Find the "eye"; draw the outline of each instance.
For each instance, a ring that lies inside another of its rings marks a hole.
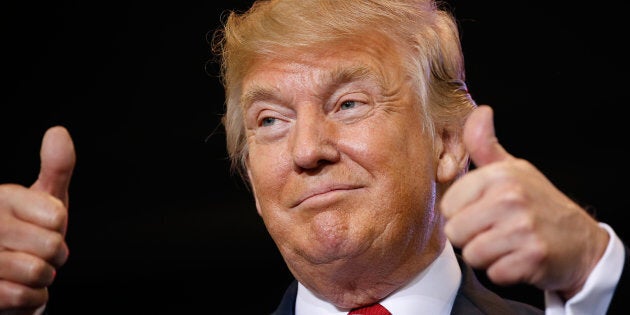
[[[344,101],[340,106],[340,110],[345,110],[350,109],[356,107],[356,101],[348,100],[349,101]]]
[[[356,121],[367,115],[374,106],[371,106],[370,96],[366,93],[358,93],[349,93],[341,97],[336,103],[334,108],[331,112],[335,119],[349,123]]]
[[[271,117],[263,117],[260,122],[260,126],[264,127],[271,126],[275,124],[277,120],[277,118]]]

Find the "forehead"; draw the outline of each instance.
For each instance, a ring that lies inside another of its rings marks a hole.
[[[400,68],[396,66],[395,58],[388,56],[372,49],[365,50],[343,49],[330,53],[322,53],[310,52],[297,54],[284,58],[269,58],[256,61],[244,79],[240,97],[240,104],[246,111],[255,101],[291,97],[304,93],[317,97],[326,97],[339,87],[349,84],[360,84],[364,87],[381,91],[388,90],[400,80],[404,78]]]
[[[303,58],[289,60],[285,59],[276,59],[257,62],[245,78],[244,83],[245,87],[261,86],[292,85],[327,85],[365,79],[379,79],[382,75],[381,66],[377,63],[366,60],[360,60],[357,58],[324,58],[320,56],[312,56]]]
[[[393,77],[402,77],[401,56],[385,38],[364,38],[343,42],[330,43],[316,47],[311,47],[307,49],[284,48],[269,56],[260,56],[254,60],[243,78],[242,84],[244,93],[254,87],[266,86],[279,88],[278,84],[315,84],[333,84],[362,79],[371,79],[383,84]]]

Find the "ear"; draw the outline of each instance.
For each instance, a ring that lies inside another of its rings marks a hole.
[[[436,153],[438,158],[437,175],[437,182],[444,184],[451,182],[467,171],[469,164],[469,157],[463,142],[462,129],[460,128],[454,130],[447,127],[444,127],[439,130],[436,141]]]
[[[245,163],[245,167],[247,172],[247,174],[249,181],[249,185],[252,191],[255,202],[256,208],[259,215],[260,216],[262,215],[261,212],[260,204],[257,197],[256,190],[253,179],[248,163]]]

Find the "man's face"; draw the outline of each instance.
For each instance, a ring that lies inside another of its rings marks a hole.
[[[259,60],[244,79],[242,99],[249,151],[247,165],[258,211],[287,263],[299,280],[318,276],[312,267],[325,265],[329,268],[359,268],[363,264],[385,261],[398,265],[421,252],[434,232],[435,181],[438,159],[428,132],[424,131],[421,110],[411,83],[401,67],[401,59],[382,40],[340,45],[324,54],[315,52],[296,53],[287,58]]]

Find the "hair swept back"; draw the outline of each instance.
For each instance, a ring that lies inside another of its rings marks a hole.
[[[394,47],[403,55],[407,73],[415,82],[426,126],[434,136],[436,128],[446,125],[462,129],[465,119],[475,105],[466,88],[464,64],[457,24],[453,15],[439,2],[426,0],[258,0],[245,12],[229,11],[222,28],[214,32],[213,50],[221,58],[221,77],[225,90],[226,110],[222,121],[225,127],[227,148],[233,171],[238,171],[247,182],[245,169],[248,151],[245,133],[243,114],[240,102],[242,80],[253,63],[260,58],[277,57],[280,53],[316,47],[333,47],[344,40],[356,38],[364,34],[379,34],[395,43]]]

